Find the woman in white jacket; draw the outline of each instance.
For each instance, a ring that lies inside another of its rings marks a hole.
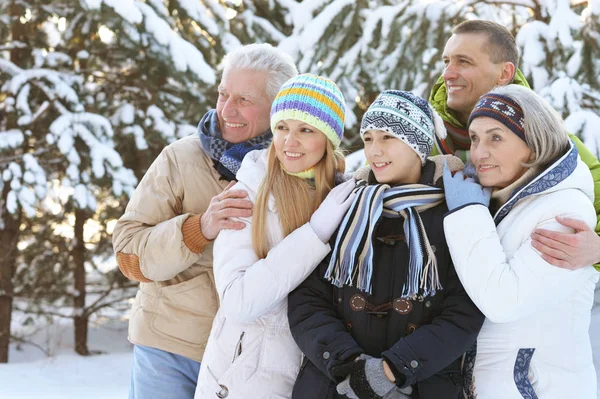
[[[556,217],[573,217],[586,221],[592,229],[596,222],[593,181],[589,170],[579,158],[560,117],[543,99],[527,88],[510,84],[482,96],[470,116],[471,156],[481,186],[471,177],[464,179],[462,172],[452,175],[445,170],[444,181],[448,206],[451,212],[444,219],[445,233],[457,273],[466,291],[486,317],[476,345],[465,357],[467,398],[490,399],[534,398],[551,399],[579,398],[586,399],[596,398],[596,378],[589,337],[590,313],[598,274],[592,266],[573,271],[551,266],[531,245],[531,235],[536,228],[565,231],[565,227],[556,222]]]
[[[245,158],[237,175],[238,184],[234,188],[246,191],[254,206],[253,216],[242,220],[247,224],[243,230],[222,230],[214,244],[214,276],[220,303],[201,366],[195,398],[289,398],[302,361],[302,354],[291,336],[287,316],[287,297],[314,269],[331,249],[328,242],[354,197],[352,180],[335,187],[336,179],[344,170],[344,160],[338,148],[343,136],[345,101],[339,88],[330,80],[315,75],[306,74],[290,79],[281,89],[273,103],[271,111],[271,126],[274,136],[272,144],[268,150],[250,152]]]

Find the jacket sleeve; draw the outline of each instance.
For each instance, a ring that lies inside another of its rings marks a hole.
[[[113,245],[119,267],[125,276],[131,279],[144,282],[169,280],[198,261],[204,248],[208,242],[201,233],[200,224],[200,215],[181,214],[184,191],[183,183],[172,148],[167,146],[153,163],[135,190],[123,216],[116,223],[113,234]]]
[[[253,321],[280,305],[281,301],[306,278],[330,251],[329,245],[320,240],[308,223],[298,228],[273,247],[264,259],[258,259],[253,247],[251,218],[244,218],[245,228],[241,230],[222,230],[215,241],[213,266],[217,291],[220,299],[220,313],[224,316],[243,323]]]
[[[439,372],[461,356],[474,344],[485,318],[468,296],[461,283],[449,259],[449,264],[447,280],[443,288],[444,298],[441,304],[441,313],[430,322],[418,328],[411,334],[401,339],[391,348],[382,354],[390,366],[396,377],[397,384],[401,387],[412,385],[429,377]]]
[[[295,290],[288,296],[288,316],[291,332],[298,346],[309,360],[330,379],[336,383],[341,382],[340,378],[345,377],[344,373],[336,373],[336,369],[352,361],[363,352],[346,328],[343,322],[338,318],[334,307],[333,286],[328,282],[320,277],[328,262],[324,261],[321,266],[316,270]]]
[[[595,229],[596,233],[600,235],[600,163],[596,157],[591,152],[576,136],[570,135],[571,140],[573,141],[583,162],[587,165],[592,175],[594,182],[594,195],[595,193],[594,206],[597,217],[597,223]],[[598,265],[600,268],[600,263]]]
[[[514,234],[522,234],[524,238],[520,247],[509,258],[505,253],[492,218],[486,207],[477,204],[465,207],[446,216],[444,220],[444,230],[457,273],[465,289],[473,301],[489,320],[496,323],[505,323],[523,319],[549,303],[569,295],[577,286],[579,279],[590,274],[590,269],[586,267],[575,271],[555,267],[545,262],[539,253],[531,246],[530,232],[539,227],[562,232],[569,230],[555,221],[556,212],[547,212],[539,222],[526,231],[514,231]],[[571,195],[558,198],[561,202],[569,200],[574,209],[587,209],[591,212],[589,199],[587,205],[576,195]],[[583,218],[582,212],[568,216]]]

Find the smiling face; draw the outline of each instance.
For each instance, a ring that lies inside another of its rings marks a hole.
[[[240,143],[262,134],[268,130],[270,125],[270,115],[271,101],[266,92],[268,74],[264,71],[232,68],[225,71],[218,88],[219,93],[216,108],[221,132],[223,139],[231,143]]]
[[[509,84],[514,75],[514,65],[509,62],[503,62],[496,64],[492,62],[486,48],[489,44],[488,36],[483,33],[465,33],[452,35],[444,47],[443,58],[445,66],[443,77],[447,91],[447,104],[449,108],[456,112],[460,121],[466,123],[471,112],[480,97],[496,86]]]
[[[422,166],[421,159],[415,151],[400,139],[393,135],[387,132],[379,130],[370,130],[364,133],[363,138],[365,153],[368,162],[374,174],[376,179],[379,183],[392,185],[408,183],[416,183],[420,180]]]
[[[295,120],[283,120],[278,122],[273,133],[273,144],[275,148],[277,158],[283,166],[285,170],[291,173],[299,173],[307,170],[313,167],[322,159],[326,152],[327,138],[321,131],[306,123]]]
[[[472,121],[469,130],[471,141],[470,154],[481,184],[486,187],[505,188],[520,178],[528,170],[521,163],[531,161],[533,156],[532,152],[525,142],[503,124],[496,120],[488,117],[478,117]]]

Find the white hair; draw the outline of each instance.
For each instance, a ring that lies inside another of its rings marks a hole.
[[[283,84],[290,79],[298,75],[298,71],[292,58],[287,54],[281,50],[269,44],[252,44],[243,46],[227,54],[222,60],[223,74],[232,68],[256,70],[257,71],[264,71],[268,73],[266,92],[270,100],[274,100],[280,89]]]
[[[569,147],[569,135],[564,125],[562,118],[555,109],[531,89],[515,84],[503,86],[495,88],[490,92],[508,97],[518,104],[522,110],[524,117],[524,135],[527,144],[535,156],[534,161],[524,164],[527,167],[544,167],[548,165],[566,152]]]

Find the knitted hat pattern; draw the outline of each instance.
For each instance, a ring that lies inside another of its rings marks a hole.
[[[438,121],[439,116],[431,108],[426,100],[409,92],[394,90],[386,90],[381,93],[371,105],[363,117],[360,130],[361,138],[368,130],[380,130],[392,134],[404,142],[420,156],[423,166],[434,145],[434,135],[436,134],[442,138],[447,134],[442,122]]]
[[[480,98],[469,117],[468,126],[470,126],[473,120],[479,117],[489,117],[498,121],[507,127],[520,138],[526,142],[524,126],[524,114],[522,108],[514,100],[507,96],[495,93],[487,93]]]
[[[271,113],[271,129],[274,133],[278,122],[289,119],[304,122],[323,132],[329,140],[333,143],[335,148],[339,148],[344,132],[345,108],[345,102],[342,92],[335,83],[326,78],[312,74],[302,74],[287,81],[281,88],[272,104]]]

